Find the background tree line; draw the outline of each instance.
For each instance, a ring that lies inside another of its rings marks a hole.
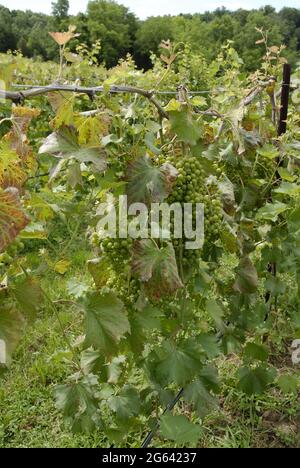
[[[231,12],[224,8],[202,14],[182,14],[175,16],[153,16],[142,22],[126,7],[109,0],[91,0],[88,4],[86,12],[73,16],[69,16],[69,0],[59,0],[52,4],[52,16],[29,11],[11,10],[0,5],[0,52],[11,50],[20,50],[26,57],[40,57],[45,60],[57,59],[57,47],[48,34],[48,31],[65,30],[70,23],[77,25],[77,31],[82,34],[77,42],[83,42],[90,46],[99,39],[101,40],[101,49],[99,53],[99,62],[103,62],[109,67],[113,66],[128,53],[132,55],[140,68],[147,68],[151,67],[150,52],[158,53],[159,45],[164,38],[177,42],[188,43],[194,51],[200,51],[209,61],[218,54],[221,44],[228,40],[234,41],[234,46],[245,63],[247,70],[255,70],[263,52],[263,45],[254,46],[259,37],[256,27],[268,30],[270,45],[287,45],[286,56],[293,66],[299,59],[300,43],[300,9],[284,7],[279,13],[272,6],[266,6],[257,10],[248,11],[241,9]]]

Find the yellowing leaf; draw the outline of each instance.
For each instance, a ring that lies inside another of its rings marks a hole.
[[[0,184],[1,188],[13,187],[20,188],[24,183],[26,179],[26,173],[22,170],[21,165],[21,161],[18,155],[15,150],[11,148],[9,142],[2,140],[0,143]]]
[[[61,260],[56,263],[55,262],[54,269],[55,271],[60,274],[63,275],[68,271],[69,267],[71,264],[71,262],[67,260]]]
[[[23,165],[30,169],[32,168],[32,163],[34,159],[32,150],[28,143],[27,136],[27,131],[32,118],[36,118],[40,113],[39,109],[34,109],[30,108],[17,106],[12,109],[12,127],[10,132],[5,135],[4,140],[9,144],[10,148],[16,152],[20,156]]]
[[[13,188],[8,188],[8,189],[0,191],[0,253],[9,245],[10,245],[20,232],[29,222],[29,220],[22,210],[19,198],[19,193],[17,189]]]
[[[81,35],[73,32],[77,29],[76,28],[75,26],[70,26],[68,31],[66,32],[49,32],[49,34],[55,41],[58,45],[62,46],[66,44],[72,39]]]
[[[25,134],[28,129],[30,123],[33,118],[37,118],[40,114],[42,112],[38,109],[25,107],[17,106],[13,108],[12,109],[12,115],[14,119],[18,126],[18,131],[21,131],[22,134]]]
[[[89,116],[91,117],[77,116],[75,118],[75,126],[78,131],[78,142],[80,145],[99,146],[102,137],[108,134],[109,124],[109,119],[107,115],[100,115],[98,116]]]
[[[73,111],[74,106],[74,102],[75,96],[73,95],[67,97],[69,98],[65,98],[61,103],[58,108],[56,112],[56,117],[52,120],[52,124],[55,129],[58,129],[63,126],[69,126],[73,124],[74,110]]]
[[[49,101],[52,108],[56,113],[60,107],[67,101],[68,101],[70,97],[70,93],[68,92],[49,92],[47,95]]]

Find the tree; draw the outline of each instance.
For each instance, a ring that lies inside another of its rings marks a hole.
[[[69,1],[67,0],[57,0],[57,2],[53,2],[52,5],[52,15],[56,18],[60,20],[65,19],[68,17],[69,7]]]
[[[137,58],[138,65],[148,69],[151,64],[149,57],[151,52],[158,54],[159,46],[163,40],[171,40],[175,39],[174,32],[174,28],[172,20],[175,17],[167,16],[160,16],[156,17],[151,17],[144,21],[137,32],[135,44],[135,55]]]
[[[10,49],[14,49],[15,47],[15,40],[14,36],[12,32],[12,27],[11,27],[13,19],[10,10],[2,6],[0,6],[0,52],[5,52]]]
[[[101,55],[100,59],[104,61],[108,67],[115,66],[121,57],[125,57],[127,53],[133,53],[133,44],[138,24],[137,19],[134,14],[129,11],[129,9],[112,1],[100,0],[89,1],[87,12],[88,29],[90,34],[90,41],[94,42],[99,39],[101,40]]]

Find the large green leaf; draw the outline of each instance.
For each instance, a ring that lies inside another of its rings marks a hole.
[[[259,345],[255,343],[252,343],[248,342],[244,350],[244,356],[250,360],[250,361],[253,359],[261,361],[266,361],[268,358],[268,351],[267,347],[263,345]]]
[[[183,444],[187,443],[193,445],[197,443],[200,438],[202,431],[201,427],[190,422],[186,417],[182,415],[178,415],[174,416],[168,413],[161,417],[161,422],[160,429],[162,436],[175,442],[179,444]]]
[[[296,196],[300,194],[300,188],[299,184],[287,182],[283,181],[280,185],[279,187],[274,190],[274,193],[291,196],[291,197]]]
[[[159,202],[163,201],[171,192],[174,183],[178,174],[177,170],[171,164],[165,164],[160,168],[153,166],[151,159],[147,154],[135,160],[129,165],[127,173],[127,188],[128,202],[133,203],[138,202],[142,203]]]
[[[88,291],[89,287],[89,285],[81,279],[71,278],[67,283],[67,290],[70,295],[77,299],[81,297]]]
[[[25,315],[32,319],[34,319],[37,312],[43,303],[43,293],[38,279],[33,277],[27,277],[14,285],[13,292],[19,304],[21,312]]]
[[[173,382],[181,386],[192,380],[195,376],[199,374],[202,368],[202,362],[204,359],[204,354],[201,347],[192,338],[179,345],[175,346],[175,344],[169,341],[165,342],[160,352],[160,361],[157,362],[155,371],[155,375],[158,381],[165,384]]]
[[[75,130],[66,127],[61,130],[50,134],[44,141],[39,150],[39,154],[43,154],[47,153],[59,158],[70,159],[72,158],[79,162],[86,162],[92,163],[95,169],[100,172],[104,171],[106,167],[106,163],[103,151],[97,147],[85,147],[78,144],[77,136]]]
[[[278,158],[280,155],[278,148],[273,145],[269,144],[265,144],[265,145],[257,150],[258,155],[259,155],[271,160]]]
[[[113,396],[108,400],[108,404],[111,409],[116,413],[118,419],[128,419],[134,416],[138,415],[140,408],[140,397],[138,391],[134,388],[128,385],[126,385],[117,396]]]
[[[159,298],[164,295],[173,293],[183,286],[180,278],[178,272],[174,249],[172,244],[170,242],[164,247],[159,248],[154,242],[149,239],[144,239],[135,243],[133,252],[132,267],[133,272],[141,281],[145,283],[148,292],[152,297]]]
[[[287,204],[276,201],[276,202],[267,204],[263,207],[258,210],[257,214],[257,218],[260,219],[276,222],[280,214],[283,213],[289,209],[289,207]]]
[[[224,311],[215,299],[209,299],[206,304],[206,309],[210,316],[212,317],[216,324],[219,329],[223,329],[224,325],[223,321]]]
[[[184,392],[184,399],[189,403],[193,405],[201,418],[207,415],[208,413],[217,408],[218,404],[218,400],[212,392],[217,393],[219,390],[216,371],[211,368],[207,368],[202,370],[198,379],[186,386]]]
[[[154,307],[149,305],[140,311],[136,313],[134,317],[138,324],[141,328],[147,330],[160,329],[161,327],[161,320],[164,316],[163,312],[160,310]]]
[[[87,295],[84,302],[85,312],[85,331],[86,335],[85,342],[85,346],[88,347],[92,346],[97,349],[101,350],[107,354],[111,354],[120,340],[125,334],[130,332],[130,325],[123,308],[123,303],[112,292],[106,293],[95,292]]]
[[[80,365],[81,363],[81,368],[84,374],[87,375],[91,373],[97,373],[97,374],[102,370],[105,365],[105,357],[101,351],[99,350],[95,350],[91,348],[87,349],[85,349],[81,354]]]
[[[287,374],[282,374],[278,379],[277,383],[279,387],[284,394],[297,394],[297,390],[300,385],[300,381],[299,376]]]
[[[169,115],[172,129],[177,135],[180,140],[192,146],[196,145],[197,142],[201,136],[201,127],[193,117],[187,105],[183,105],[177,110],[170,110]]]
[[[248,395],[258,394],[262,394],[274,380],[276,374],[273,369],[268,369],[265,367],[259,367],[252,369],[245,367],[239,370],[239,375],[240,379],[238,384],[238,388]]]
[[[56,405],[58,409],[62,411],[67,423],[71,425],[72,430],[75,432],[90,432],[101,426],[101,422],[99,413],[98,402],[95,396],[95,391],[94,387],[96,383],[95,377],[91,376],[85,378],[79,382],[75,382],[71,384],[64,385],[56,387],[55,392]]]
[[[218,340],[215,334],[207,334],[203,333],[197,336],[197,341],[201,346],[207,355],[210,359],[214,358],[220,354],[220,347],[218,341]]]

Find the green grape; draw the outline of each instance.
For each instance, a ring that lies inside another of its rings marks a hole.
[[[214,244],[219,239],[222,228],[222,221],[223,219],[221,199],[217,187],[213,185],[207,187],[205,183],[205,173],[203,169],[199,158],[189,156],[182,158],[168,157],[168,161],[178,170],[179,174],[177,178],[171,194],[168,198],[168,203],[179,202],[182,204],[187,203],[203,203],[205,212],[205,241],[204,250],[208,250],[209,246]],[[198,268],[199,260],[203,253],[202,249],[196,250],[186,250],[184,245],[187,239],[180,240],[174,239],[173,242],[177,258],[182,258],[183,265]],[[193,227],[195,227],[195,221],[196,207],[193,207]]]
[[[275,169],[276,171],[277,164],[276,160],[272,159],[264,158],[262,161],[261,158],[259,162],[256,166],[256,171],[255,177],[269,181],[274,175]]]

